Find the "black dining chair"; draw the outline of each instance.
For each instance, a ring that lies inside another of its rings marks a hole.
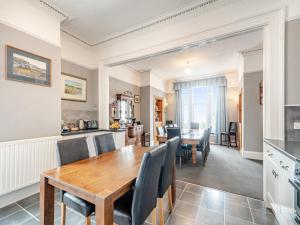
[[[185,156],[185,150],[182,146],[181,133],[181,129],[179,128],[172,128],[168,127],[167,130],[167,139],[170,139],[174,137],[179,137],[179,142],[176,152],[176,157],[179,158],[179,163],[181,169],[182,163],[182,158],[186,157]]]
[[[172,172],[173,169],[176,156],[176,152],[180,140],[179,137],[173,137],[167,141],[167,150],[162,164],[158,188],[158,206],[160,218],[160,225],[164,224],[163,202],[163,198],[164,194],[168,191],[168,198],[169,208],[171,212],[173,209],[171,184],[173,179]]]
[[[105,133],[107,134],[103,134],[95,136],[94,137],[94,142],[96,151],[96,155],[98,155],[112,151],[116,150],[116,148],[114,138],[112,133]]]
[[[89,158],[89,151],[85,136],[84,138],[80,138],[58,141],[57,143],[57,147],[58,165],[61,166],[81,160]],[[95,207],[93,204],[86,201],[67,192],[62,191],[61,195],[62,199],[61,210],[61,225],[65,225],[66,215],[66,206],[71,208],[79,213],[85,217],[85,225],[90,225],[91,221],[90,216],[95,211]]]
[[[223,137],[224,135],[227,140],[227,145],[228,149],[230,147],[238,147],[237,142],[237,122],[230,122],[229,125],[228,131],[226,132],[221,132],[221,143],[219,144],[223,145]],[[232,145],[233,143],[234,145],[234,146]]]
[[[166,120],[166,124],[167,126],[173,124],[173,121],[171,120]]]
[[[198,122],[191,122],[191,129],[195,129],[199,130],[200,126]]]
[[[141,164],[139,173],[135,182],[135,184],[131,191],[128,192],[123,196],[114,202],[114,222],[119,225],[142,225],[147,218],[152,212],[152,224],[156,224],[156,207],[157,203],[158,183],[159,181],[162,163],[167,149],[167,144],[162,144],[145,153]]]

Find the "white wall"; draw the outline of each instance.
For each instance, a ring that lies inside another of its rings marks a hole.
[[[150,76],[150,86],[155,88],[163,92],[166,92],[166,81],[155,74],[156,73],[151,71]]]
[[[19,30],[34,37],[55,45],[60,47],[60,19],[54,15],[41,8],[30,2],[26,0],[0,0],[0,22],[11,27]]]
[[[62,44],[61,51],[61,58],[65,60],[90,69],[97,69],[98,67],[97,61],[95,59],[92,47],[89,46],[73,38],[62,32],[61,33],[61,46]]]
[[[263,71],[263,50],[259,50],[257,51],[252,51],[243,53],[244,61],[244,67],[243,72],[246,73],[250,73],[259,71]]]
[[[120,66],[109,67],[107,70],[108,75],[117,79],[133,85],[140,87],[141,85],[141,74],[137,71],[129,67],[124,65],[120,65]]]

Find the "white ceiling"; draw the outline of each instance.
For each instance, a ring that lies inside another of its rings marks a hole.
[[[206,1],[208,0],[43,0],[61,12],[67,15],[70,19],[63,22],[61,26],[63,30],[68,32],[80,39],[92,45],[127,31],[147,22],[160,18],[161,16],[176,12],[190,6],[195,5]]]
[[[261,30],[219,40],[215,41],[205,45],[191,48],[180,51],[153,57],[139,61],[126,64],[130,67],[140,72],[151,70],[155,74],[166,80],[182,80],[202,76],[209,76],[224,73],[237,72],[238,68],[239,52],[255,49],[262,48],[263,35]],[[189,74],[185,74],[184,70],[188,67],[193,71]],[[190,61],[189,66],[187,66],[187,61]]]

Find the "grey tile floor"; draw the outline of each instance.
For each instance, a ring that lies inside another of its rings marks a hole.
[[[262,201],[243,196],[221,191],[181,181],[177,181],[177,200],[172,213],[170,214],[168,209],[167,198],[164,198],[164,213],[166,224],[171,225],[279,225],[271,211],[265,207]],[[39,225],[39,193],[0,209],[0,225]],[[67,209],[66,225],[84,225],[84,218],[76,212],[70,209]],[[59,192],[57,192],[55,206],[55,225],[60,225],[60,211]],[[150,225],[150,217],[146,220],[145,225]],[[93,216],[92,218],[92,224],[95,224]]]

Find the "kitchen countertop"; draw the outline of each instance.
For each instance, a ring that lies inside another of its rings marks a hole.
[[[281,152],[288,157],[293,160],[300,160],[300,141],[286,141],[274,139],[265,139],[265,142],[276,149]]]
[[[105,131],[108,132],[125,132],[125,129],[119,128],[121,129],[89,129],[76,131],[62,132],[61,135],[63,136],[67,136],[74,135],[83,134],[97,132]]]

